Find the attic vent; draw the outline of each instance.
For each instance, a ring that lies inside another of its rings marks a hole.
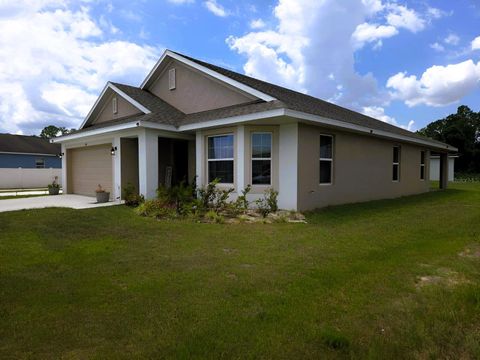
[[[117,114],[118,112],[117,99],[115,96],[112,100],[112,106],[113,114]]]
[[[169,70],[169,88],[170,90],[174,90],[176,87],[176,72],[175,68],[173,68]]]

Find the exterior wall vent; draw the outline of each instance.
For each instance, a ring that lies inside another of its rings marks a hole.
[[[176,72],[175,68],[173,68],[169,70],[169,90],[174,90],[176,87]]]
[[[113,114],[117,114],[118,113],[118,109],[117,98],[115,97],[113,97],[112,102],[112,106]]]

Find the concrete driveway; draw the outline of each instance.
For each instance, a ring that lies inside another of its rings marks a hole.
[[[68,194],[64,195],[48,196],[41,196],[35,197],[14,199],[0,200],[0,212],[13,211],[17,210],[41,208],[52,207],[64,207],[76,209],[82,209],[116,205],[120,204],[116,202],[100,203],[96,203],[96,198],[87,196]]]

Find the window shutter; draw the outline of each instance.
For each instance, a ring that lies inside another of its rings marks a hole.
[[[169,88],[170,90],[174,90],[176,87],[176,73],[175,68],[169,70]]]

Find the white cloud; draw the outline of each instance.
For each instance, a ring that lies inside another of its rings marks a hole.
[[[444,106],[458,101],[464,96],[479,87],[480,83],[480,61],[476,65],[472,60],[468,60],[461,63],[444,66],[433,66],[427,69],[419,79],[414,75],[409,76],[404,72],[398,73],[387,80],[387,87],[393,89],[392,94],[393,98],[403,100],[409,106],[415,106],[421,104],[432,106]]]
[[[445,51],[445,47],[439,43],[438,42],[434,42],[436,43],[430,44],[430,46],[431,48],[437,51],[441,52]]]
[[[394,3],[390,3],[387,7],[389,11],[386,17],[388,24],[397,28],[404,28],[410,31],[415,33],[424,29],[426,21],[414,10],[410,9],[405,6]]]
[[[471,48],[472,50],[476,50],[480,49],[480,36],[476,37],[471,43]]]
[[[431,19],[439,19],[448,15],[451,15],[451,13],[449,13],[440,9],[432,7],[428,7],[427,12],[427,17]]]
[[[459,36],[456,36],[458,35],[451,33],[453,34],[449,34],[444,40],[445,43],[451,45],[458,45],[458,44],[460,40]]]
[[[358,25],[352,35],[352,39],[354,42],[354,46],[358,49],[363,47],[365,43],[375,42],[380,40],[383,38],[388,38],[398,34],[398,30],[395,27],[388,25],[387,26],[383,25],[364,23]]]
[[[55,1],[37,1],[17,3],[7,9],[0,1],[0,73],[0,131],[36,133],[44,126],[51,123],[71,127],[78,127],[105,83],[109,79],[138,83],[156,61],[158,53],[158,49],[129,42],[108,40],[111,28],[105,33],[102,29],[106,23],[100,26],[94,21],[86,7],[73,12],[61,2]]]
[[[366,106],[368,107],[363,107],[362,112],[366,115],[390,124],[393,125],[398,126],[407,130],[412,131],[413,131],[414,121],[412,120],[409,121],[408,125],[399,125],[395,118],[392,117],[385,114],[385,110],[383,107],[375,106]]]
[[[369,105],[382,103],[384,100],[378,90],[376,81],[372,74],[360,74],[355,71],[354,56],[356,49],[352,36],[358,26],[364,23],[382,9],[381,1],[371,0],[347,0],[340,2],[333,0],[320,1],[314,0],[279,0],[273,12],[277,22],[276,26],[262,31],[253,31],[241,37],[229,36],[227,42],[231,49],[246,56],[244,70],[246,74],[297,90],[353,108],[360,109],[362,104]]]
[[[204,2],[204,4],[207,9],[215,15],[221,17],[225,17],[229,15],[229,13],[222,5],[218,4],[216,0],[208,0]]]
[[[251,21],[249,25],[251,29],[260,29],[265,27],[266,26],[265,22],[261,19],[255,19]]]

